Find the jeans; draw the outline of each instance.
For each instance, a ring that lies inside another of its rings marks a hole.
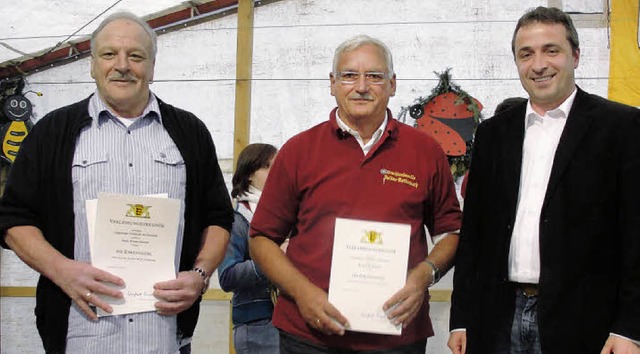
[[[279,335],[278,331],[273,325],[270,319],[264,319],[236,326],[233,330],[233,338],[235,350],[237,354],[279,354]]]
[[[180,354],[191,354],[191,343],[185,345],[180,348]]]
[[[359,351],[344,349],[327,348],[281,331],[280,334],[280,353],[283,354],[426,354],[426,348],[427,340],[422,340],[412,344],[400,347],[376,350]]]
[[[537,306],[538,296],[533,296],[529,297],[520,291],[517,291],[514,318],[511,331],[511,354],[542,354],[537,319]]]

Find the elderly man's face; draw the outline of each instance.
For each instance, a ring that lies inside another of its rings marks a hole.
[[[138,24],[126,19],[120,19],[109,23],[95,38],[95,52],[91,62],[91,76],[95,79],[100,96],[114,112],[121,117],[132,118],[140,115],[148,102],[149,94],[149,84],[153,77],[154,66],[155,62],[153,57],[151,40],[146,32]]]
[[[348,124],[355,124],[360,120],[384,120],[385,111],[390,97],[394,96],[396,87],[395,76],[389,77],[386,61],[382,51],[374,45],[367,44],[342,54],[338,60],[337,71],[343,73],[348,72],[359,73],[358,79],[353,83],[344,83],[341,78],[332,73],[331,77],[331,93],[336,99],[340,117]],[[380,82],[371,82],[365,77],[365,73],[386,73],[385,79]]]

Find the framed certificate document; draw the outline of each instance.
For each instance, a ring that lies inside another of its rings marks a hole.
[[[407,271],[411,225],[352,219],[336,218],[328,300],[348,319],[352,331],[397,335],[401,335],[401,326],[394,326],[382,309],[383,304],[394,294],[405,285]]]
[[[98,295],[112,306],[114,312],[110,314],[98,309],[98,315],[103,316],[150,311],[155,311],[154,303],[158,301],[153,295],[153,285],[157,282],[176,278],[175,255],[178,225],[181,207],[181,200],[128,195],[106,194],[101,193],[98,197],[94,223],[95,227],[91,248],[92,265],[122,278],[126,285],[120,290],[125,297],[118,299]]]

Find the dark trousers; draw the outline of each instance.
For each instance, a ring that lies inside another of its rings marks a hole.
[[[360,351],[345,349],[329,348],[313,343],[301,338],[292,335],[282,331],[280,331],[280,354],[425,354],[427,341],[426,339],[404,346],[393,348],[374,350]]]

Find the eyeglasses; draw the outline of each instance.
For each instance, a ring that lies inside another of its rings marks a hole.
[[[356,83],[359,79],[362,73],[353,71],[345,71],[336,73],[336,75],[342,84],[350,85]],[[386,78],[387,78],[388,74],[383,72],[365,72],[364,75],[366,82],[370,84],[380,85],[384,83]]]

